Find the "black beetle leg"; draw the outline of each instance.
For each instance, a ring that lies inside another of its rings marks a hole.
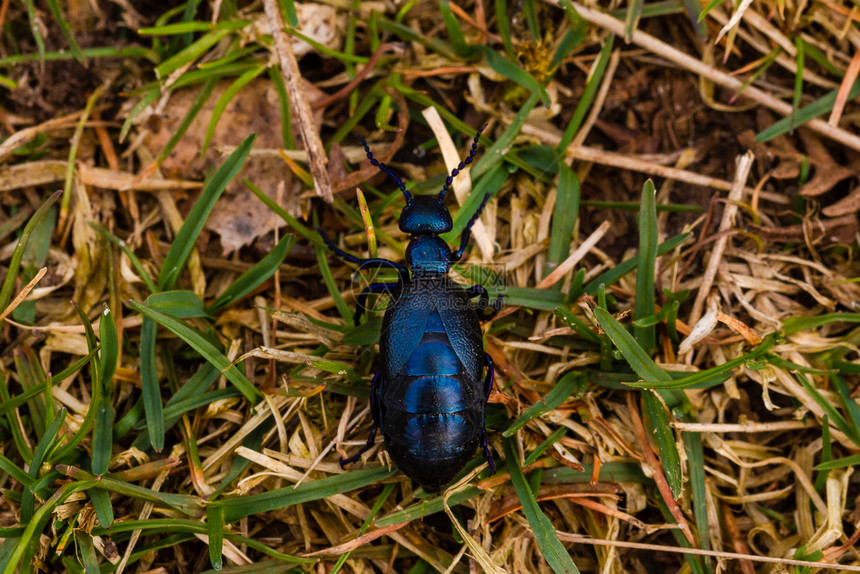
[[[359,325],[361,317],[367,309],[366,306],[367,297],[372,294],[393,294],[393,291],[399,287],[399,283],[395,282],[391,283],[373,283],[363,290],[356,298],[356,310],[354,316],[354,322],[355,326]]]
[[[479,302],[475,306],[475,311],[478,312],[481,320],[489,320],[495,317],[501,309],[503,305],[503,295],[500,294],[491,306],[489,300],[489,296],[486,288],[481,285],[475,285],[466,289],[468,296],[473,297],[480,296]]]
[[[361,455],[371,448],[374,444],[377,431],[382,422],[378,419],[377,408],[378,381],[380,376],[379,370],[374,376],[371,386],[370,408],[373,417],[374,423],[369,436],[365,444],[358,453],[349,458],[343,459],[339,463],[341,467],[355,462],[360,459]]]
[[[485,411],[486,409],[486,402],[488,402],[491,391],[492,391],[494,379],[494,364],[492,359],[489,354],[485,353],[485,362],[487,370],[484,381],[485,389]],[[482,442],[483,450],[492,474],[495,473],[496,467],[488,446],[486,429],[485,424],[485,414],[482,423]]]

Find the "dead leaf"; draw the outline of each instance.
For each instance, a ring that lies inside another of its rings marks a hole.
[[[822,209],[822,214],[831,217],[836,217],[855,213],[860,211],[860,187],[856,187],[845,197],[833,204]]]
[[[855,170],[847,168],[836,163],[819,140],[808,130],[800,128],[799,133],[811,163],[814,167],[814,174],[811,180],[801,187],[799,193],[805,197],[814,197],[828,192],[839,182],[855,174]]]
[[[269,80],[258,79],[245,86],[230,102],[216,127],[209,148],[202,158],[200,154],[215,104],[230,82],[224,81],[218,85],[184,136],[160,166],[166,177],[178,177],[182,179],[202,179],[208,169],[223,162],[224,158],[216,149],[222,146],[237,146],[249,133],[256,133],[255,150],[274,149],[284,146],[281,129],[280,106],[275,88]],[[284,205],[294,216],[300,214],[300,203],[297,198],[302,188],[281,159],[271,154],[257,156],[252,153],[239,175],[228,185],[224,195],[216,204],[205,226],[220,235],[222,248],[225,255],[253,242],[257,238],[282,225],[281,219],[254,196],[242,180],[246,178],[274,199],[278,183],[286,182]],[[145,140],[145,144],[155,156],[162,150],[183,119],[197,94],[196,89],[178,90],[171,98],[157,122],[158,126]],[[306,89],[312,99],[326,95],[307,82]],[[317,128],[322,124],[321,111],[313,115]]]

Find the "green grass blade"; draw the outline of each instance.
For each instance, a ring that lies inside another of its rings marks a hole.
[[[860,429],[854,425],[850,424],[834,406],[815,388],[804,374],[798,372],[794,374],[801,383],[805,390],[828,416],[834,425],[841,431],[856,445],[860,448]]]
[[[210,562],[213,568],[217,570],[221,569],[223,565],[223,560],[222,556],[224,532],[223,531],[223,518],[224,512],[222,504],[219,501],[206,506],[206,523],[209,540],[208,547]]]
[[[543,453],[556,442],[562,438],[566,433],[568,427],[561,426],[552,433],[533,450],[526,458],[523,462],[523,467],[527,467],[536,462]]]
[[[558,307],[553,310],[554,314],[580,335],[594,343],[600,343],[600,339],[598,335],[592,331],[588,325],[580,319],[562,307]]]
[[[501,164],[497,164],[479,181],[461,207],[453,217],[454,224],[451,231],[441,235],[446,242],[455,242],[459,240],[460,235],[483,201],[485,196],[489,195],[491,200],[495,195],[509,175]]]
[[[550,107],[550,98],[544,87],[529,73],[517,64],[502,56],[494,50],[486,46],[478,46],[477,48],[483,55],[488,65],[495,71],[503,76],[525,88],[534,94],[538,95],[545,107]]]
[[[570,245],[578,217],[581,189],[579,178],[573,170],[563,161],[558,164],[559,171],[556,204],[554,209],[546,264],[544,274],[549,275],[569,254]],[[556,289],[561,289],[561,281],[556,285]]]
[[[860,405],[858,405],[856,400],[852,397],[851,392],[842,374],[837,373],[832,376],[831,381],[835,390],[840,397],[840,401],[850,420],[853,427],[860,429]]]
[[[113,492],[142,500],[177,511],[192,517],[200,517],[203,513],[203,503],[198,496],[160,492],[131,483],[117,480],[109,476],[103,476],[99,478],[79,468],[61,464],[56,466],[57,472],[84,482],[89,489],[94,486],[109,492]]]
[[[725,0],[710,0],[708,4],[705,8],[701,10],[698,17],[697,22],[703,22],[709,13],[715,8],[721,4],[725,3]]]
[[[643,187],[641,201],[642,206],[639,212],[639,246],[634,314],[635,318],[640,319],[653,315],[655,311],[655,277],[658,239],[656,205],[656,190],[652,181],[648,180]],[[634,337],[647,353],[652,353],[656,347],[656,325],[644,326],[634,326]]]
[[[194,318],[206,317],[208,315],[203,306],[202,302],[196,293],[186,290],[177,290],[173,291],[166,291],[152,294],[146,300],[145,304],[149,307],[177,319]]]
[[[252,134],[245,138],[232,154],[223,163],[205,186],[200,196],[192,208],[185,222],[177,234],[164,261],[157,285],[159,290],[168,290],[173,288],[195,245],[198,237],[215,203],[228,184],[235,176],[243,165],[253,146],[256,135]]]
[[[215,401],[240,396],[242,395],[236,388],[229,387],[195,395],[180,401],[173,401],[173,397],[165,404],[163,413],[166,429],[170,429],[179,419],[184,414],[201,407],[207,406]],[[142,430],[145,424],[142,420],[136,424],[134,428],[138,430]]]
[[[836,102],[838,90],[834,90],[810,104],[800,109],[795,113],[776,122],[756,135],[755,141],[763,143],[790,132],[815,118],[831,112]],[[849,92],[847,100],[851,101],[860,96],[860,80],[856,80]]]
[[[74,534],[75,540],[79,551],[78,554],[84,567],[85,574],[100,574],[100,569],[92,536],[82,530],[76,530]]]
[[[296,487],[288,487],[252,495],[222,500],[224,511],[224,521],[228,524],[247,516],[286,508],[293,505],[311,501],[324,499],[331,496],[344,493],[376,483],[392,476],[396,471],[382,467],[356,471],[305,482]]]
[[[506,463],[516,492],[521,502],[523,511],[533,531],[537,545],[543,557],[556,574],[578,574],[579,570],[558,538],[554,527],[549,519],[541,510],[523,474],[510,439],[503,440]]]
[[[800,105],[803,92],[803,74],[805,63],[805,56],[804,47],[805,45],[799,35],[794,37],[796,50],[796,68],[794,90],[792,105],[792,111],[790,115],[790,132],[794,132],[796,115]]]
[[[698,548],[705,550],[710,550],[710,541],[708,512],[705,475],[705,464],[702,437],[701,433],[691,432],[683,432],[682,436],[688,461],[689,477],[692,494],[692,506],[698,534]],[[705,557],[703,566],[708,573],[712,571],[710,560]]]
[[[537,9],[534,0],[524,0],[523,4],[523,8],[530,36],[533,42],[539,42],[541,38]]]
[[[86,490],[94,486],[95,480],[85,482],[71,482],[64,485],[58,490],[36,510],[33,517],[27,524],[24,531],[2,571],[2,574],[14,574],[21,564],[24,556],[31,545],[37,543],[40,534],[51,517],[54,509],[74,493]]]
[[[683,481],[680,455],[677,449],[674,433],[671,428],[665,406],[655,393],[659,391],[646,391],[642,394],[644,411],[650,424],[653,437],[659,452],[661,461],[666,478],[671,490],[673,497],[677,499],[681,494],[683,487]]]
[[[154,162],[156,166],[161,164],[170,154],[185,134],[199,113],[203,108],[217,85],[220,76],[214,76],[207,79],[203,84],[194,100],[191,104],[182,120]]]
[[[40,61],[44,61],[45,55],[45,46],[44,39],[41,34],[41,28],[37,20],[37,14],[34,0],[23,0],[28,15],[30,28],[37,46],[38,58]]]
[[[62,191],[57,191],[49,197],[29,220],[21,234],[12,255],[0,293],[0,312],[6,309],[11,299],[12,292],[15,286],[15,282],[18,276],[22,260],[29,240],[34,230],[40,221],[49,211],[52,206],[62,196]],[[4,321],[0,319],[0,327]]]
[[[596,64],[591,74],[586,83],[586,87],[568,124],[564,132],[561,140],[557,148],[559,155],[563,157],[565,152],[575,137],[598,90],[612,51],[614,43],[614,36],[610,35],[606,40],[602,48]]]
[[[452,46],[448,43],[438,38],[429,37],[406,25],[398,23],[387,18],[377,17],[375,21],[379,28],[390,32],[408,42],[415,42],[428,48],[431,53],[434,52],[444,58],[454,61],[458,60]],[[352,61],[356,63],[364,63],[367,59],[355,57],[349,57],[343,53],[343,61]]]
[[[681,463],[679,454],[663,403],[652,391],[646,391],[643,397],[644,408],[652,427],[667,481],[675,498],[680,495],[682,488]],[[634,371],[647,382],[668,383],[672,381],[671,376],[658,366],[619,322],[605,309],[599,307],[594,310],[595,318]]]
[[[856,466],[860,465],[860,454],[858,454],[822,463],[814,467],[815,470],[822,471]]]
[[[389,526],[423,518],[443,511],[443,496],[435,496],[403,509],[392,512],[382,517],[376,522],[376,526],[380,527]],[[476,487],[468,487],[465,489],[455,493],[447,498],[447,503],[449,507],[453,507],[482,494],[484,492]]]
[[[113,424],[115,413],[109,397],[103,395],[98,405],[93,428],[92,459],[92,470],[94,474],[100,475],[107,472],[112,453],[113,441]]]
[[[286,222],[289,227],[299,236],[318,247],[326,248],[325,244],[319,236],[319,235],[304,225],[292,216],[250,181],[246,179],[243,181],[254,194],[259,199],[268,207]]]
[[[27,402],[45,391],[46,387],[46,383],[42,383],[29,389],[14,397],[5,398],[0,405],[0,415],[3,415]],[[64,380],[85,366],[95,355],[99,349],[94,349],[84,356],[74,362],[60,373],[51,377],[51,384],[55,384]],[[2,376],[0,376],[0,383],[3,382]],[[0,388],[5,388],[1,383]]]
[[[152,294],[158,290],[156,285],[149,274],[143,266],[139,259],[131,250],[125,242],[117,237],[108,230],[93,222],[90,222],[90,226],[102,235],[106,239],[118,247],[129,259],[132,266]]]
[[[6,220],[0,223],[0,241],[4,240],[26,222],[28,217],[32,214],[32,210],[28,207],[21,207],[19,212],[6,218]]]
[[[192,44],[159,65],[155,69],[156,78],[165,79],[173,72],[182,67],[187,65],[200,58],[224,38],[233,32],[231,29],[221,29],[212,31],[203,36]]]
[[[712,368],[668,382],[631,382],[625,384],[632,388],[667,389],[678,389],[691,388],[714,377],[727,374],[734,369],[746,363],[751,363],[760,357],[764,356],[775,343],[776,339],[774,335],[769,335],[756,349],[747,354]]]
[[[539,401],[533,404],[522,413],[511,426],[502,433],[502,437],[509,437],[513,435],[530,421],[547,412],[549,412],[557,408],[572,394],[576,391],[581,391],[588,382],[582,372],[574,371],[565,374],[545,397]]]
[[[110,494],[104,490],[96,488],[90,488],[87,493],[91,500],[99,522],[104,528],[109,528],[113,525],[114,519],[114,514],[110,498]]]
[[[783,320],[784,331],[787,336],[798,332],[804,330],[816,328],[834,322],[860,323],[860,313],[831,313],[816,316],[802,317],[791,317]]]
[[[471,175],[474,181],[481,177],[497,164],[501,162],[505,154],[513,145],[514,141],[519,134],[529,115],[534,107],[537,103],[540,97],[538,93],[532,93],[512,120],[503,134],[486,151],[473,165]]]
[[[155,63],[158,59],[154,51],[137,46],[127,46],[122,48],[110,47],[84,48],[82,52],[85,59],[118,58],[141,58]],[[5,67],[22,63],[38,61],[54,61],[69,60],[73,58],[69,51],[61,51],[47,52],[43,54],[21,54],[0,58],[0,67]]]
[[[134,124],[134,119],[149,106],[159,99],[160,95],[160,91],[156,86],[147,91],[145,95],[135,104],[128,116],[124,121],[120,131],[119,139],[120,143],[124,142],[131,128]]]
[[[824,415],[821,426],[822,436],[822,450],[819,466],[826,464],[832,461],[832,442],[829,421],[829,417]],[[814,484],[814,488],[820,493],[824,491],[829,474],[829,470],[825,469],[818,471]]]
[[[628,0],[628,7],[625,20],[625,43],[629,44],[638,25],[639,20],[641,16],[643,4],[643,0]]]
[[[61,408],[58,412],[52,423],[40,439],[34,452],[30,470],[30,476],[36,479],[41,471],[42,463],[46,461],[49,453],[53,448],[57,441],[59,430],[64,422],[67,412],[65,408]]]
[[[147,432],[151,446],[157,452],[161,452],[164,447],[165,426],[163,414],[163,407],[159,380],[157,375],[156,356],[157,323],[149,317],[144,317],[141,328],[140,343],[140,370],[144,411],[147,424]]]
[[[586,35],[586,28],[575,28],[567,31],[559,43],[552,60],[550,64],[550,69],[556,71],[566,57],[578,46],[579,46]]]
[[[91,366],[90,371],[92,381],[90,401],[82,423],[77,431],[72,436],[71,440],[57,450],[51,458],[51,461],[60,461],[73,452],[88,434],[94,423],[103,394],[103,386],[100,379],[100,362],[96,352],[100,347],[91,324],[83,310],[72,300],[72,305],[80,317],[84,327],[87,340]],[[46,389],[51,388],[46,385]]]
[[[209,314],[215,314],[223,308],[241,299],[253,291],[260,285],[271,277],[285,259],[295,240],[295,235],[285,235],[267,255],[237,279],[206,309]]]
[[[73,35],[70,27],[62,12],[62,8],[58,0],[46,0],[49,8],[62,34],[65,38],[69,45],[72,56],[77,60],[82,63],[84,62],[84,57],[80,47]]]
[[[590,295],[594,295],[601,284],[608,286],[613,284],[624,276],[637,268],[639,258],[633,257],[634,258],[628,259],[609,270],[603,273],[588,283],[584,288],[584,292]],[[661,256],[666,254],[685,242],[692,235],[689,233],[685,233],[676,236],[665,241],[658,246],[657,252],[657,256]]]
[[[144,36],[158,36],[183,35],[192,32],[208,32],[214,30],[238,30],[250,24],[251,20],[238,20],[236,21],[221,21],[213,25],[209,22],[193,21],[179,22],[171,24],[167,24],[151,27],[141,28],[137,30],[138,34]]]
[[[471,47],[467,44],[458,20],[454,14],[448,1],[442,0],[439,4],[439,10],[448,31],[449,37],[455,53],[459,58],[468,58],[471,52]]]
[[[342,318],[347,325],[352,324],[354,312],[347,304],[339,290],[334,279],[327,258],[328,250],[315,245],[316,254],[321,276]]]
[[[595,316],[601,327],[620,351],[626,360],[637,374],[647,383],[672,383],[672,377],[657,365],[623,326],[605,309],[599,307],[594,310]]]
[[[507,2],[504,0],[495,0],[494,4],[496,15],[496,19],[499,35],[500,36],[508,59],[512,61],[516,60],[516,53],[513,47],[507,11]]]
[[[212,112],[210,121],[200,153],[202,157],[207,150],[213,136],[218,123],[221,118],[223,113],[233,98],[241,89],[252,81],[267,69],[267,65],[262,65],[245,72],[236,79],[221,95],[218,99]]]
[[[136,301],[130,301],[129,305],[147,318],[168,329],[188,344],[210,363],[214,366],[250,401],[255,404],[262,398],[262,394],[245,376],[238,368],[234,365],[210,342],[200,333],[183,322],[146,306]]]
[[[33,482],[33,478],[11,460],[0,453],[0,471],[9,474],[13,479],[27,487]]]
[[[100,332],[99,339],[100,343],[99,364],[99,378],[102,382],[104,394],[107,394],[116,369],[119,356],[119,342],[114,318],[108,305],[105,302],[100,323]]]

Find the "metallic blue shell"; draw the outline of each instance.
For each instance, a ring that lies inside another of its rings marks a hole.
[[[403,232],[415,235],[431,234],[436,235],[450,231],[453,227],[452,219],[448,210],[437,196],[413,196],[401,213],[399,220],[399,227]]]
[[[480,324],[464,289],[443,275],[418,277],[402,284],[400,296],[390,303],[384,316],[380,344],[381,367],[380,371],[378,417],[389,454],[400,469],[430,492],[447,485],[473,456],[481,441],[485,401],[482,376],[484,365]]]

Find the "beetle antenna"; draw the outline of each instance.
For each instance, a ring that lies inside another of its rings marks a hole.
[[[407,203],[411,203],[412,197],[411,195],[407,190],[404,183],[402,181],[387,165],[375,159],[371,150],[365,139],[359,135],[358,138],[363,146],[366,153],[366,156],[372,165],[378,167],[380,171],[384,172],[395,181],[405,198]]]
[[[459,249],[451,253],[450,257],[450,261],[455,262],[461,259],[465,251],[467,245],[471,237],[471,229],[480,216],[490,198],[490,194],[486,193],[480,205],[463,230],[461,235]]]
[[[446,179],[446,181],[439,195],[439,202],[443,201],[448,190],[454,178],[467,166],[472,163],[477,152],[477,148],[479,143],[479,139],[487,124],[483,124],[478,130],[473,140],[469,154],[464,160],[459,163],[457,167],[453,169],[450,175]]]
[[[486,193],[479,207],[475,213],[467,224],[466,229],[470,229],[478,219],[488,202],[490,198],[490,194]]]

